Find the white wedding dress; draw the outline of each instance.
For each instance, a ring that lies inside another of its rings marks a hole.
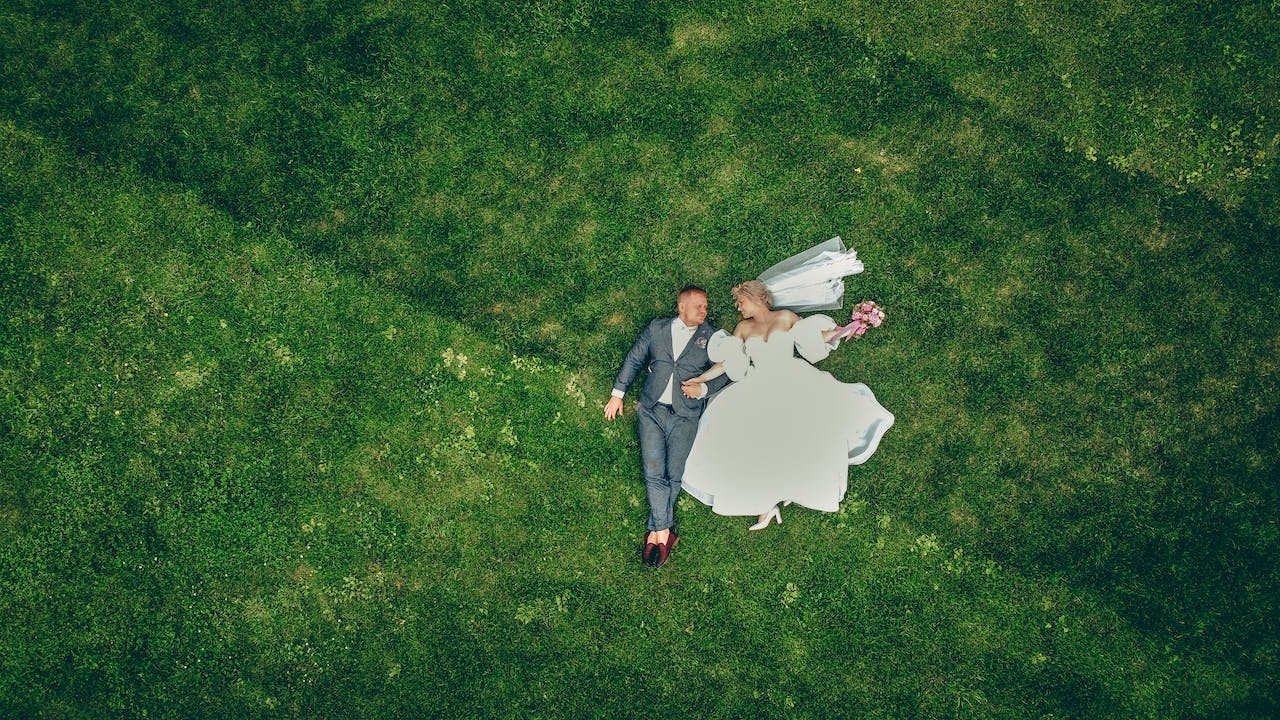
[[[863,463],[874,453],[883,434],[892,426],[895,417],[880,405],[866,384],[845,384],[794,355],[797,350],[812,363],[826,358],[834,346],[822,341],[821,332],[836,326],[830,317],[816,315],[802,319],[788,331],[774,331],[768,339],[750,338],[745,342],[722,332],[713,337],[707,348],[711,360],[722,363],[733,382],[709,401],[700,421],[698,433],[685,467],[682,488],[721,515],[760,515],[784,500],[827,513],[836,511],[847,490],[848,466]]]

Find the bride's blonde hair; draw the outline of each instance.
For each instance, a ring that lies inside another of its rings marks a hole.
[[[736,301],[744,295],[763,304],[768,308],[772,309],[773,305],[773,299],[771,294],[766,285],[761,280],[748,280],[732,288],[731,293]]]

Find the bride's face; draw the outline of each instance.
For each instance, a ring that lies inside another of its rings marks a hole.
[[[763,305],[744,293],[738,295],[735,301],[735,305],[742,317],[747,318],[755,317],[764,309]]]

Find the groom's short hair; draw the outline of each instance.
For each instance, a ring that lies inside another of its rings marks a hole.
[[[686,294],[696,292],[707,296],[707,291],[703,288],[699,286],[690,284],[683,287],[678,294],[678,297],[684,297]]]

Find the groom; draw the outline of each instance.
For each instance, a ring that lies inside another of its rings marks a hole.
[[[626,356],[616,378],[611,397],[605,408],[605,418],[612,421],[622,413],[624,396],[641,368],[647,367],[647,375],[638,400],[637,424],[650,511],[641,560],[647,565],[657,567],[664,565],[679,538],[673,527],[674,507],[679,494],[686,460],[692,447],[707,396],[724,386],[730,379],[723,375],[704,384],[696,400],[688,398],[680,390],[681,382],[700,374],[712,364],[707,354],[707,344],[716,329],[705,322],[708,307],[706,290],[695,286],[686,286],[678,295],[678,316],[655,319],[648,324]]]

